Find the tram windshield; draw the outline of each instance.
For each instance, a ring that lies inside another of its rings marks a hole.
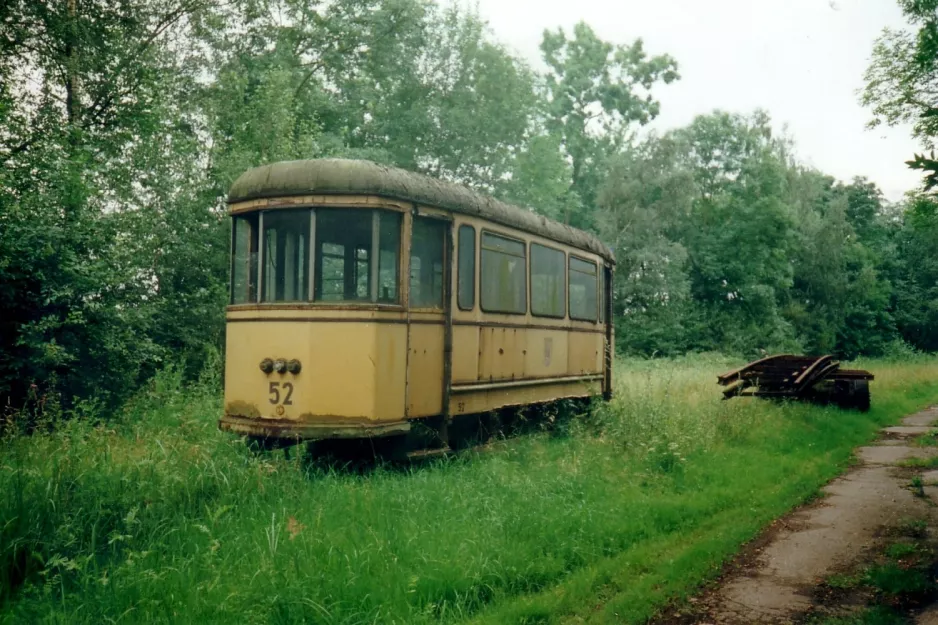
[[[401,214],[393,211],[354,209],[322,208],[318,209],[282,209],[234,216],[231,282],[231,300],[232,304],[312,301],[323,302],[399,303],[401,228]]]

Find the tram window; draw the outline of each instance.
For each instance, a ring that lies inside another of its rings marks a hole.
[[[485,312],[517,313],[524,314],[527,308],[526,285],[526,247],[524,243],[483,231],[481,239],[481,307]]]
[[[399,298],[398,290],[399,280],[401,236],[401,213],[386,211],[377,211],[379,223],[378,286],[377,301],[384,303],[399,303]]]
[[[458,234],[458,307],[463,310],[470,310],[474,309],[475,283],[475,229],[469,225],[461,225]]]
[[[444,249],[444,241],[447,224],[435,219],[416,217],[413,223],[410,269],[410,308],[443,308]]]
[[[401,230],[401,214],[396,212],[380,210],[376,211],[356,209],[324,209],[316,209],[316,247],[314,300],[328,302],[366,302],[399,303],[399,269]]]
[[[571,256],[569,260],[569,301],[570,317],[577,320],[592,321],[597,321],[597,267],[595,263],[578,259]]]
[[[256,283],[257,277],[258,217],[256,213],[245,216],[235,216],[233,222],[232,258],[231,281],[231,304],[255,303],[257,298]]]
[[[566,313],[566,302],[564,261],[565,257],[564,252],[537,244],[531,243],[531,310],[533,315],[550,317],[563,318]]]
[[[263,241],[264,271],[263,276],[263,302],[300,301],[308,299],[308,286],[310,210],[278,210],[264,212],[263,217],[264,236]]]
[[[599,274],[600,278],[599,285],[599,302],[598,317],[600,323],[604,323],[606,305],[606,272],[604,267],[600,267]]]

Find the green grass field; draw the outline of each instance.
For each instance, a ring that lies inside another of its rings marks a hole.
[[[204,622],[209,623],[641,623],[667,602],[687,595],[771,520],[809,498],[850,462],[852,449],[875,436],[877,428],[938,400],[938,359],[898,363],[867,361],[858,365],[874,371],[873,410],[867,414],[746,399],[721,402],[714,375],[737,363],[712,355],[682,359],[618,363],[617,398],[558,433],[526,435],[408,470],[383,468],[361,474],[313,468],[279,454],[256,456],[240,441],[216,430],[221,399],[210,383],[185,390],[172,372],[164,373],[126,409],[121,422],[95,426],[94,415],[65,422],[52,434],[12,438],[0,443],[0,623]]]

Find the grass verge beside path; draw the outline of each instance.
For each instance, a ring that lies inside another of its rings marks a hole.
[[[409,471],[381,469],[363,476],[311,470],[278,456],[255,457],[239,442],[216,430],[217,394],[184,390],[169,372],[128,408],[123,423],[107,428],[74,421],[54,434],[7,441],[0,446],[0,622],[57,622],[418,623],[514,623],[641,622],[667,601],[690,592],[771,520],[810,497],[848,464],[852,449],[873,437],[877,429],[938,399],[938,360],[924,360],[902,364],[862,363],[878,376],[873,385],[873,410],[867,415],[795,404],[785,405],[742,399],[722,403],[714,375],[733,364],[718,357],[619,363],[618,398],[561,436],[527,436]]]

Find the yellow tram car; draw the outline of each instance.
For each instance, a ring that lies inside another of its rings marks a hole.
[[[321,159],[277,163],[248,170],[235,181],[228,195],[232,226],[231,300],[227,310],[225,409],[219,427],[239,434],[282,441],[382,437],[406,434],[419,422],[432,425],[445,444],[449,423],[463,415],[476,415],[508,407],[611,394],[613,335],[610,293],[615,256],[597,237],[454,184],[362,160]]]

